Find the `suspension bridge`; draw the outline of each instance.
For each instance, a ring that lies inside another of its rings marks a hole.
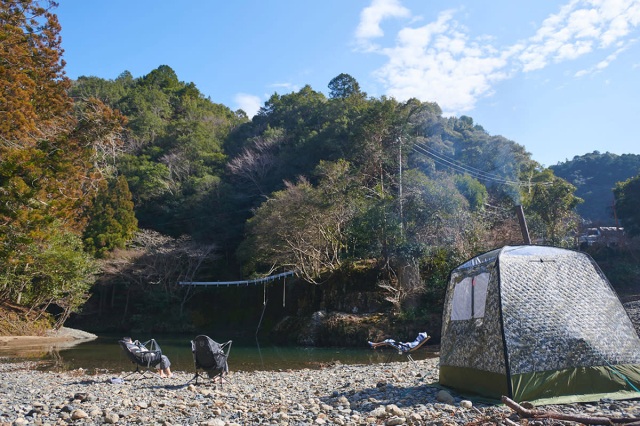
[[[178,284],[180,285],[197,286],[244,286],[264,284],[283,278],[295,275],[294,271],[288,271],[282,273],[271,275],[265,277],[248,280],[232,281],[214,281],[210,282],[196,281],[179,281]]]

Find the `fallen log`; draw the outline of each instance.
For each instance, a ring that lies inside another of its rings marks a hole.
[[[538,419],[545,418],[557,420],[572,421],[590,425],[607,425],[624,424],[627,426],[636,426],[640,425],[640,418],[614,418],[603,416],[591,416],[576,414],[567,414],[541,410],[527,409],[511,399],[505,396],[502,396],[501,401],[507,406],[517,413],[523,418],[531,418]]]

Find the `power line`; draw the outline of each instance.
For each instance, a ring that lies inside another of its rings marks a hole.
[[[484,206],[487,207],[491,208],[495,210],[500,210],[506,212],[511,212],[511,209],[503,208],[505,207],[495,206],[491,205],[487,203],[484,203]]]
[[[521,186],[532,186],[533,184],[528,182],[508,180],[498,175],[481,170],[465,164],[454,159],[433,151],[421,144],[416,144],[413,148],[414,151],[420,154],[425,155],[432,159],[435,162],[445,167],[447,167],[459,172],[467,174],[479,180],[487,180],[506,185]],[[543,183],[544,185],[548,185],[550,183]]]
[[[489,179],[497,176],[488,172],[463,163],[459,161],[452,157],[450,157],[442,153],[439,153],[429,148],[423,144],[419,143],[415,145],[417,145],[422,149],[428,153],[436,157],[443,159],[443,160],[457,165],[465,169],[466,171],[478,173],[482,175],[486,175]]]
[[[491,180],[501,183],[510,184],[520,184],[520,182],[508,180],[494,174],[474,168],[442,154],[437,153],[420,144],[417,144],[417,152],[430,156],[435,161],[441,164],[454,169],[482,179]]]

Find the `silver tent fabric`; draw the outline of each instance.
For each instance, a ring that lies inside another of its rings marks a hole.
[[[510,372],[514,374],[611,364],[640,364],[640,341],[627,314],[613,289],[590,258],[583,253],[559,249],[538,250],[523,250],[503,252],[499,258],[504,332],[509,356]]]
[[[441,365],[469,368],[507,375],[559,370],[570,368],[624,364],[640,364],[640,341],[627,314],[613,289],[593,260],[587,254],[559,248],[536,246],[506,246],[471,259],[452,271],[444,307],[440,361]],[[490,274],[483,317],[464,320],[452,320],[452,303],[456,285],[466,282],[465,278],[477,276],[483,273]]]
[[[505,360],[500,318],[500,298],[495,259],[493,263],[482,262],[471,267],[466,267],[452,274],[445,301],[440,356],[440,364],[471,368],[495,373],[506,374]],[[451,320],[453,305],[454,286],[465,279],[483,273],[489,273],[490,277],[487,289],[484,317],[460,321]]]

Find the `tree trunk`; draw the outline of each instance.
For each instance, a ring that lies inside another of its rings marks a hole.
[[[126,317],[128,312],[129,301],[130,297],[130,287],[127,287],[126,298],[124,309],[122,317],[121,323],[124,323]]]

